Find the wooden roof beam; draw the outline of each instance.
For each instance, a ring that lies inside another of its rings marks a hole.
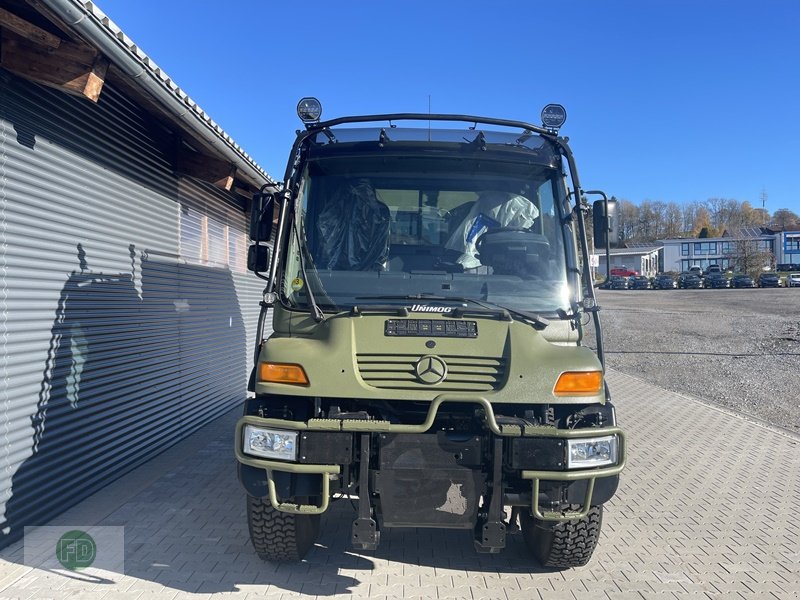
[[[0,65],[19,76],[56,89],[97,102],[103,87],[109,66],[109,61],[92,48],[63,40],[54,48],[40,45],[13,31],[3,22],[0,32]]]
[[[236,174],[236,167],[229,162],[217,159],[189,149],[181,144],[177,159],[177,172],[211,183],[218,187],[227,191],[232,191]]]
[[[52,49],[58,48],[61,43],[61,38],[25,20],[3,8],[0,8],[0,27],[8,29],[20,36],[28,40]]]

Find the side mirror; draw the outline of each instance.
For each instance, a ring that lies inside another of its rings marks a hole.
[[[254,244],[248,248],[247,266],[248,270],[258,273],[267,271],[270,263],[270,247]]]
[[[273,216],[274,196],[270,193],[256,193],[253,197],[251,207],[249,234],[251,241],[269,241],[271,237]]]
[[[595,248],[604,247],[612,240],[618,240],[617,200],[613,198],[609,200],[598,200],[593,203],[593,235]]]

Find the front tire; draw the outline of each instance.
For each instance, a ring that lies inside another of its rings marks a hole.
[[[583,566],[588,563],[599,541],[603,511],[603,506],[592,506],[586,518],[557,523],[553,526],[547,526],[541,521],[532,517],[524,510],[521,515],[521,527],[525,543],[540,563],[545,567],[562,569]],[[575,510],[580,507],[573,506],[569,508]]]
[[[320,526],[320,515],[302,515],[287,513],[276,510],[267,498],[258,498],[247,495],[247,513],[250,538],[255,551],[262,560],[273,562],[299,562],[314,544],[319,534]]]

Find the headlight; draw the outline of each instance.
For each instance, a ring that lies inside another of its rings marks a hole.
[[[243,452],[247,454],[276,459],[295,461],[297,456],[297,432],[258,428],[251,425],[245,425],[243,439]]]
[[[573,439],[567,439],[567,448],[568,452],[567,461],[567,465],[568,469],[600,467],[601,466],[613,465],[617,463],[618,449],[618,441],[616,435],[593,438]]]
[[[322,109],[320,101],[313,97],[304,97],[299,102],[297,108],[297,114],[303,122],[309,123],[318,121],[321,117]]]

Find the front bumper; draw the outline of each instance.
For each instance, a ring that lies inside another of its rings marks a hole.
[[[235,437],[235,456],[240,464],[263,470],[266,476],[267,494],[273,506],[283,512],[301,514],[319,514],[327,510],[330,493],[330,478],[341,474],[342,464],[314,464],[266,459],[244,454],[242,450],[243,432],[246,425],[301,432],[301,440],[323,433],[334,434],[369,434],[373,433],[422,434],[431,432],[439,408],[446,402],[471,402],[482,406],[485,414],[485,436],[508,440],[502,445],[508,446],[512,438],[537,438],[545,440],[556,440],[559,446],[566,446],[566,440],[615,436],[617,440],[617,461],[614,465],[584,469],[567,470],[554,468],[538,469],[520,468],[516,470],[520,479],[531,482],[531,513],[542,521],[564,521],[585,516],[590,510],[597,479],[617,476],[624,469],[627,458],[625,433],[618,427],[597,427],[578,429],[556,429],[551,427],[498,424],[491,403],[482,398],[468,400],[439,397],[432,402],[425,420],[418,424],[401,424],[371,420],[313,419],[306,421],[294,421],[245,415],[237,423]],[[567,483],[586,481],[585,493],[580,511],[543,511],[540,506],[540,487],[542,481]],[[299,504],[280,500],[275,480],[278,473],[305,475],[318,475],[321,479],[320,504]],[[301,445],[298,457],[301,461],[306,459]]]

